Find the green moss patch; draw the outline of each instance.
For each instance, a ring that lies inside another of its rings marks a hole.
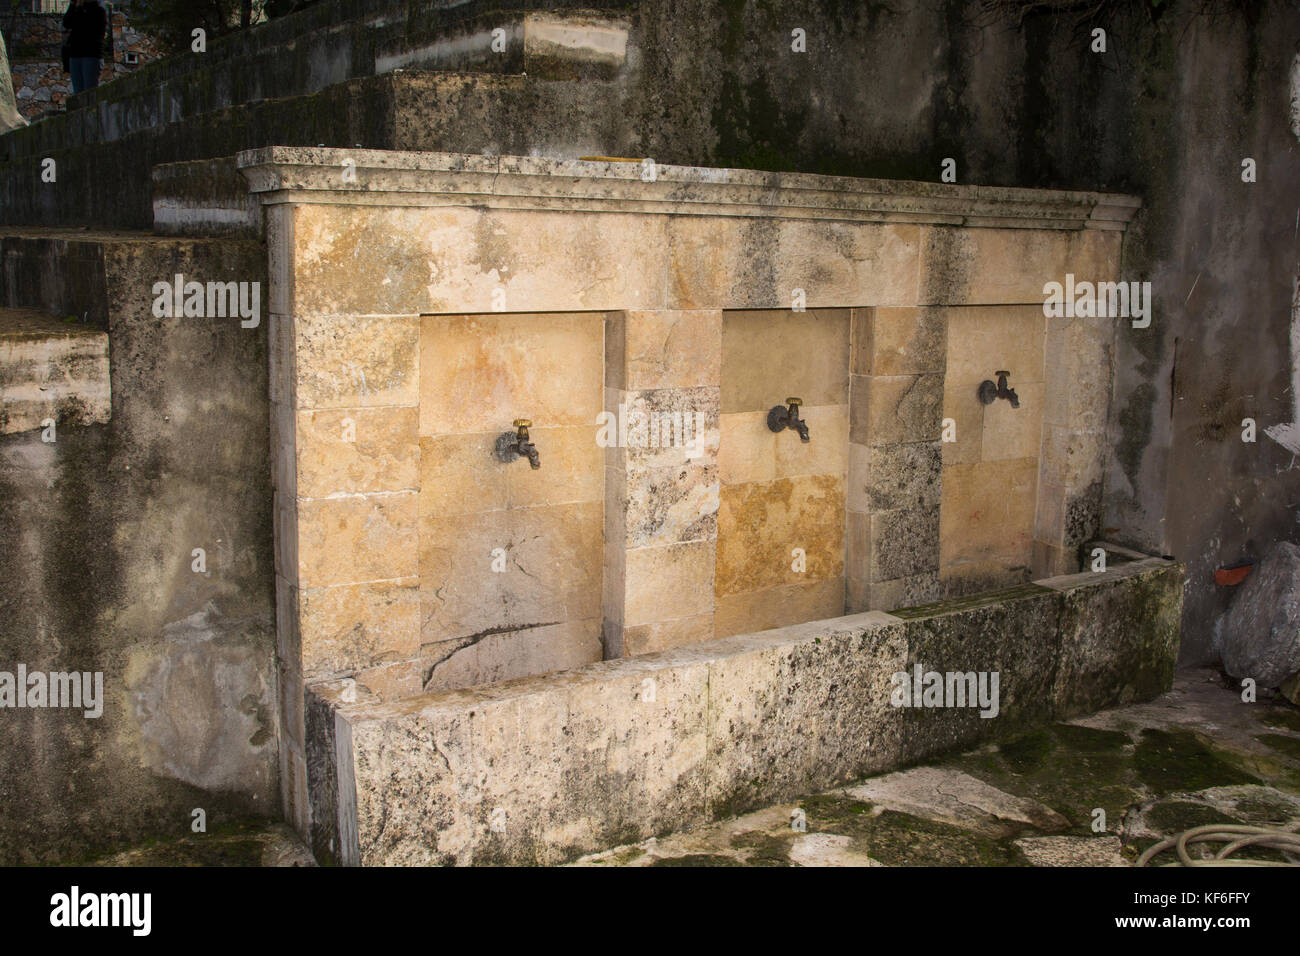
[[[1255,736],[1256,740],[1293,759],[1300,760],[1300,738],[1279,734],[1264,734]]]
[[[1190,731],[1148,729],[1143,731],[1133,757],[1139,778],[1158,795],[1179,791],[1194,791],[1220,786],[1262,783],[1259,779],[1226,761]]]
[[[684,856],[657,859],[651,865],[657,867],[704,867],[717,866],[736,867],[744,865],[738,860],[729,856],[714,854],[692,854]]]
[[[794,830],[787,833],[774,834],[762,831],[750,831],[732,837],[731,844],[733,848],[749,850],[744,863],[749,866],[791,866],[789,856],[795,837]]]
[[[1039,769],[1055,748],[1055,738],[1047,731],[1043,730],[1022,736],[999,745],[999,753],[1014,773],[1023,774]]]
[[[1288,706],[1273,706],[1260,709],[1257,714],[1258,720],[1267,726],[1294,731],[1300,734],[1300,709]]]

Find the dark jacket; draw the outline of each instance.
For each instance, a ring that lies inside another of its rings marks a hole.
[[[63,29],[71,33],[67,46],[69,57],[81,58],[85,57],[102,59],[105,39],[108,28],[108,17],[106,9],[96,0],[86,0],[86,2],[69,7],[62,21]]]

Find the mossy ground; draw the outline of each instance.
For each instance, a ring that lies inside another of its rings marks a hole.
[[[286,826],[261,820],[235,822],[213,828],[205,833],[195,833],[179,839],[151,841],[126,851],[85,861],[85,865],[98,866],[165,867],[237,867],[277,865],[313,865],[307,850]]]
[[[1164,838],[1203,824],[1300,825],[1300,709],[1277,703],[1247,704],[1221,682],[1200,673],[1180,679],[1179,696],[1119,709],[1080,723],[1056,723],[968,752],[927,762],[955,782],[971,777],[1001,792],[1006,812],[985,826],[943,818],[932,797],[917,786],[915,807],[874,805],[843,790],[807,796],[797,802],[589,859],[593,864],[780,866],[809,861],[858,866],[868,859],[884,865],[933,866],[1028,865],[1035,837],[1065,837],[1065,858],[1075,848],[1081,862],[1102,854],[1118,864],[1135,862],[1142,852]],[[1050,832],[1035,828],[1018,815],[1012,797],[1035,802],[1065,818],[1066,825]],[[801,809],[806,830],[793,830],[789,820]],[[1275,851],[1251,851],[1252,858],[1281,860]],[[1193,854],[1213,851],[1194,847]]]

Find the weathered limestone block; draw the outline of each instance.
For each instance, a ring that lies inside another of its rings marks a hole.
[[[467,638],[492,632],[516,631],[599,617],[601,583],[602,505],[599,501],[540,508],[523,508],[444,517],[428,516],[420,520],[418,547],[423,641],[428,643]],[[494,560],[502,570],[493,572]]]
[[[861,489],[855,488],[864,511],[886,511],[905,508],[937,509],[941,499],[942,442],[922,442],[875,446],[860,446],[860,465],[854,474],[860,478]]]
[[[716,596],[715,631],[717,637],[749,633],[811,621],[825,620],[841,616],[845,610],[845,579],[838,576],[757,590]]]
[[[940,439],[944,386],[944,375],[937,373],[925,373],[894,376],[854,376],[851,388],[852,421],[850,439],[857,444],[876,445],[910,442],[932,442]]]
[[[353,314],[331,317],[297,315],[293,319],[296,339],[294,364],[296,397],[299,409],[353,408],[373,406],[416,405],[419,401],[419,318],[411,315],[374,317]]]
[[[913,576],[938,569],[941,540],[941,512],[933,507],[919,506],[871,513],[869,566],[871,581],[878,582]]]
[[[297,412],[294,439],[297,455],[293,488],[302,498],[321,498],[340,493],[352,494],[411,491],[418,489],[419,469],[418,410],[412,407],[384,407],[307,410]]]
[[[407,864],[559,862],[572,857],[574,849],[616,845],[644,832],[667,832],[698,812],[705,802],[707,669],[703,661],[668,672],[628,661],[618,671],[608,671],[610,661],[557,677],[554,691],[537,695],[530,680],[375,707],[372,718],[347,719],[352,749],[335,751],[354,760],[357,836],[356,851],[344,845],[342,862]],[[566,794],[567,804],[535,799],[545,792]],[[340,805],[346,806],[346,786],[340,786]],[[496,755],[512,753],[509,763]]]
[[[1057,718],[1073,717],[1107,706],[1117,706],[1151,698],[1171,687],[1179,641],[1183,574],[1181,566],[1157,557],[1120,565],[1103,572],[1088,572],[1038,581],[1040,585],[1060,590],[1063,595],[1059,627],[1061,650],[1052,692]]]
[[[0,435],[44,428],[43,423],[52,418],[57,425],[87,425],[107,422],[111,414],[109,363],[109,337],[104,332],[78,324],[63,322],[37,312],[17,309],[0,309]]]
[[[843,477],[832,475],[814,475],[723,487],[719,515],[718,560],[716,590],[719,595],[737,594],[817,579],[840,577],[843,573],[845,492]],[[793,567],[792,550],[802,547],[807,562],[801,571]]]
[[[311,678],[362,668],[378,660],[414,656],[421,646],[420,604],[417,578],[409,578],[303,589],[297,593],[297,615],[303,674]]]
[[[201,611],[167,626],[157,639],[132,646],[124,677],[142,764],[157,774],[201,788],[262,794],[272,786],[276,738],[274,677],[259,646],[266,641],[265,622],[256,619],[228,620],[212,602]]]
[[[1050,281],[1063,282],[1068,272],[1088,281],[1108,280],[1118,275],[1122,232],[1108,229],[1082,229],[1051,231],[1016,229],[974,229],[945,226],[925,226],[921,231],[919,299],[909,301],[923,304],[970,304],[1043,303],[1043,285]]]
[[[904,752],[904,711],[890,706],[891,675],[907,667],[907,644],[903,624],[887,615],[875,613],[793,626],[774,632],[737,637],[705,647],[717,647],[709,666],[709,815],[727,816],[782,799],[788,799],[883,769],[900,760]]]
[[[1059,597],[1050,590],[1031,584],[894,612],[896,616],[910,622],[907,631],[909,670],[919,664],[924,671],[998,674],[1000,696],[996,716],[985,718],[977,708],[908,708],[905,718],[905,758],[916,759],[939,750],[958,749],[993,733],[1002,734],[1049,721],[1053,713],[1052,678],[1062,639],[1058,629]]]
[[[844,405],[847,401],[850,340],[849,314],[843,310],[817,309],[800,312],[784,309],[725,312],[722,325],[722,412],[766,412],[792,395],[801,398],[806,407]]]
[[[606,386],[631,391],[652,389],[715,386],[720,382],[722,357],[722,316],[719,310],[686,311],[685,310],[614,312],[607,317],[605,329]]]
[[[927,372],[943,372],[945,367],[948,310],[940,308],[895,308],[854,309],[854,350],[852,374],[889,376]]]

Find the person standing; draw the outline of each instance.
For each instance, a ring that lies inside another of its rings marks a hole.
[[[62,20],[63,29],[68,33],[69,64],[74,94],[97,86],[101,72],[103,47],[108,28],[108,17],[106,9],[98,0],[73,0]]]

